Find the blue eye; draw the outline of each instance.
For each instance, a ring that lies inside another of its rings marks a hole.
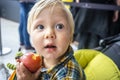
[[[58,29],[63,29],[64,25],[62,24],[57,24],[56,27]]]
[[[39,25],[37,28],[41,30],[45,28],[44,27],[43,25]]]

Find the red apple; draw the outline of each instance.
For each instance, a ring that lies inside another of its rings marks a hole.
[[[34,73],[35,72],[41,67],[42,63],[42,58],[37,54],[30,52],[31,53],[27,53],[23,55],[20,59],[20,62],[23,62],[24,66],[31,72]]]

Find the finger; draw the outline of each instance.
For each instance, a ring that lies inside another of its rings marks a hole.
[[[21,62],[20,59],[16,59],[16,62]]]
[[[19,71],[20,69],[20,64],[21,63],[17,62],[16,67],[16,71]]]
[[[16,72],[17,71],[16,73],[17,77],[18,80],[24,80],[24,78],[25,78],[27,73],[26,72],[27,69],[25,67],[22,62],[20,64],[18,61],[17,66]]]
[[[21,74],[20,73],[20,64],[21,63],[17,62],[16,67],[16,72],[17,78],[19,78]]]
[[[17,68],[16,67],[17,74],[22,75],[27,71],[27,70],[23,64],[22,61],[20,64],[18,61],[16,66]]]
[[[20,66],[22,71],[27,70],[22,61],[20,64]]]
[[[22,61],[20,64],[21,70],[22,72],[27,73],[31,73],[24,65]]]

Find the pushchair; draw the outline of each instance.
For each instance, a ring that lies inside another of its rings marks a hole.
[[[75,58],[82,67],[84,70],[86,77],[87,80],[120,80],[120,34],[117,35],[103,39],[101,41],[99,46],[93,49],[80,49],[74,52],[74,54]]]
[[[100,51],[109,57],[115,62],[119,69],[120,69],[120,34],[117,34],[117,35],[105,38],[101,40],[100,41],[100,46],[99,46],[96,48],[94,49]]]

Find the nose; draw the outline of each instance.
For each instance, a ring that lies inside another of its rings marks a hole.
[[[47,29],[45,33],[45,38],[48,39],[49,38],[54,39],[55,38],[55,34],[54,30],[50,29]]]

